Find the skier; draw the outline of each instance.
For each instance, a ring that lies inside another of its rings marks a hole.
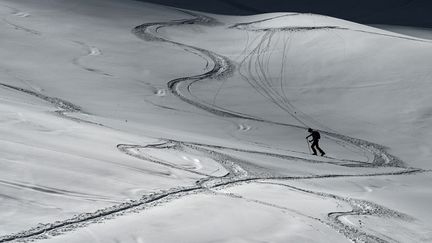
[[[321,154],[322,157],[323,155],[324,157],[325,153],[319,146],[320,133],[319,132],[314,130],[310,128],[309,127],[308,132],[311,133],[310,135],[305,138],[308,139],[310,137],[312,137],[312,140],[308,141],[313,144],[311,144],[311,148],[313,152],[313,155],[317,155],[317,153],[316,149],[318,149]]]

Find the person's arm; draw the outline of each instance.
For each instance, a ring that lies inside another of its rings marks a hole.
[[[306,139],[307,139],[312,136],[312,139],[311,140],[307,140],[311,143],[313,143],[315,141],[315,137],[313,135],[313,133],[306,137]]]

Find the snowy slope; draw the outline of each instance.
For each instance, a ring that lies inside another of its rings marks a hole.
[[[403,34],[417,37],[425,39],[432,39],[432,29],[430,28],[417,28],[404,26],[386,25],[374,25],[378,28],[385,29],[390,31],[399,33]]]
[[[291,12],[314,13],[326,15],[361,23],[368,24],[402,25],[414,27],[421,27],[432,28],[432,22],[429,15],[432,4],[429,0],[382,0],[378,1],[372,0],[356,0],[352,1],[338,0],[328,0],[324,1],[318,0],[255,0],[251,1],[233,0],[215,0],[211,1],[189,0],[139,0],[137,1],[148,2],[180,8],[219,14],[240,15],[247,15],[274,12]]]
[[[343,242],[349,241],[384,242],[430,241],[432,237],[429,205],[431,201],[431,105],[430,91],[432,44],[430,40],[400,34],[320,15],[292,13],[277,13],[240,17],[197,13],[133,1],[97,0],[0,0],[1,29],[0,91],[1,95],[0,156],[0,242],[40,239],[52,242],[190,242],[312,241]],[[323,137],[321,144],[329,157],[310,156],[305,139],[307,126],[319,129]]]

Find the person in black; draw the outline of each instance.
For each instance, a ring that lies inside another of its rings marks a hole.
[[[316,149],[318,149],[321,154],[322,157],[323,155],[324,157],[325,153],[319,146],[320,133],[319,132],[314,130],[310,128],[309,127],[308,132],[311,133],[310,135],[305,138],[308,139],[310,137],[312,137],[312,140],[308,141],[313,144],[311,144],[311,148],[313,152],[313,155],[317,155],[317,153]]]

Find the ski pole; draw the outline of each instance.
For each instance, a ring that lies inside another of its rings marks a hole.
[[[310,149],[309,143],[307,138],[306,137],[306,141],[308,149],[310,154],[312,154],[311,147]]]

